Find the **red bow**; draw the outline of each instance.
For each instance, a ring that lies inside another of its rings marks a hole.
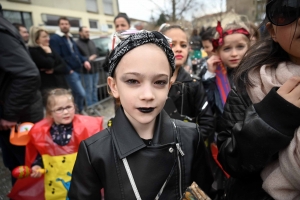
[[[213,47],[213,51],[216,51],[218,47],[223,45],[224,41],[224,37],[228,35],[230,35],[234,33],[238,33],[243,34],[249,38],[250,36],[250,34],[246,29],[242,28],[230,30],[227,30],[227,31],[223,33],[223,29],[221,25],[221,23],[219,20],[217,25],[216,30],[219,34],[219,38],[217,39],[213,39],[212,42]]]

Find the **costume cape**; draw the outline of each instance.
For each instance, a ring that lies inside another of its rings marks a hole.
[[[52,120],[46,118],[35,124],[29,132],[30,140],[26,147],[26,154],[25,165],[31,168],[32,163],[34,162],[38,154],[40,154],[43,160],[44,167],[47,171],[41,178],[33,178],[29,177],[17,180],[8,197],[14,200],[33,200],[31,199],[40,200],[67,200],[67,194],[70,184],[72,171],[75,161],[80,142],[85,139],[102,130],[103,128],[103,119],[100,117],[94,117],[78,115],[75,115],[73,122],[73,130],[70,142],[66,146],[61,146],[53,142],[50,132],[50,129],[53,122]]]

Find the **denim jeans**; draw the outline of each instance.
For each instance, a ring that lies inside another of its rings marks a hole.
[[[81,82],[81,74],[78,73],[74,71],[72,74],[70,74],[66,75],[66,79],[72,91],[72,93],[74,97],[75,104],[77,105],[78,109],[79,113],[80,112],[83,110],[86,93]]]
[[[92,74],[81,74],[83,78],[83,85],[85,89],[86,93],[86,100],[87,106],[93,105],[94,104],[98,102],[98,90],[97,85],[99,81],[99,73],[94,73]]]

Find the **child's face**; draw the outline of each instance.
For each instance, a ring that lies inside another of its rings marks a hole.
[[[188,49],[189,51],[187,37],[185,32],[178,28],[174,28],[172,29],[171,29],[166,32],[165,33],[166,36],[172,39],[172,49],[174,53],[175,57],[175,63],[176,67],[180,67],[183,66],[187,58],[188,54]]]
[[[170,86],[170,65],[164,52],[160,48],[153,44],[145,44],[130,51],[122,58],[117,67],[115,73],[115,78],[108,77],[107,81],[112,93],[115,98],[119,98],[124,110],[125,114],[134,127],[154,123],[157,115],[160,113],[164,106]]]
[[[213,46],[211,41],[207,40],[202,40],[202,43],[204,51],[206,52],[208,57],[211,57],[209,56],[213,55]]]
[[[61,95],[63,96],[58,96],[54,97],[54,99],[52,103],[51,116],[56,124],[58,125],[61,124],[70,124],[72,121],[74,117],[75,113],[75,108],[72,100],[70,95]]]
[[[248,50],[249,40],[245,35],[238,33],[233,33],[235,34],[228,35],[224,37],[224,43],[220,48],[219,46],[218,53],[220,58],[225,66],[232,68],[236,68],[239,64],[241,60],[244,56],[247,50]]]
[[[294,22],[290,24],[283,26],[279,26],[271,25],[269,22],[267,25],[269,32],[271,35],[274,41],[279,43],[282,48],[288,53],[292,62],[296,64],[300,64],[300,19],[299,19]]]

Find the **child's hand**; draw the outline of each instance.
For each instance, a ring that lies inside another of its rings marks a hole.
[[[213,73],[217,72],[216,71],[217,64],[221,62],[220,58],[216,55],[212,55],[207,61],[207,68],[209,72]]]
[[[34,178],[38,178],[42,176],[42,175],[41,171],[40,173],[41,167],[37,165],[35,165],[30,169],[32,170],[31,177]]]
[[[286,100],[296,106],[300,108],[300,77],[290,77],[277,91],[277,93]]]

